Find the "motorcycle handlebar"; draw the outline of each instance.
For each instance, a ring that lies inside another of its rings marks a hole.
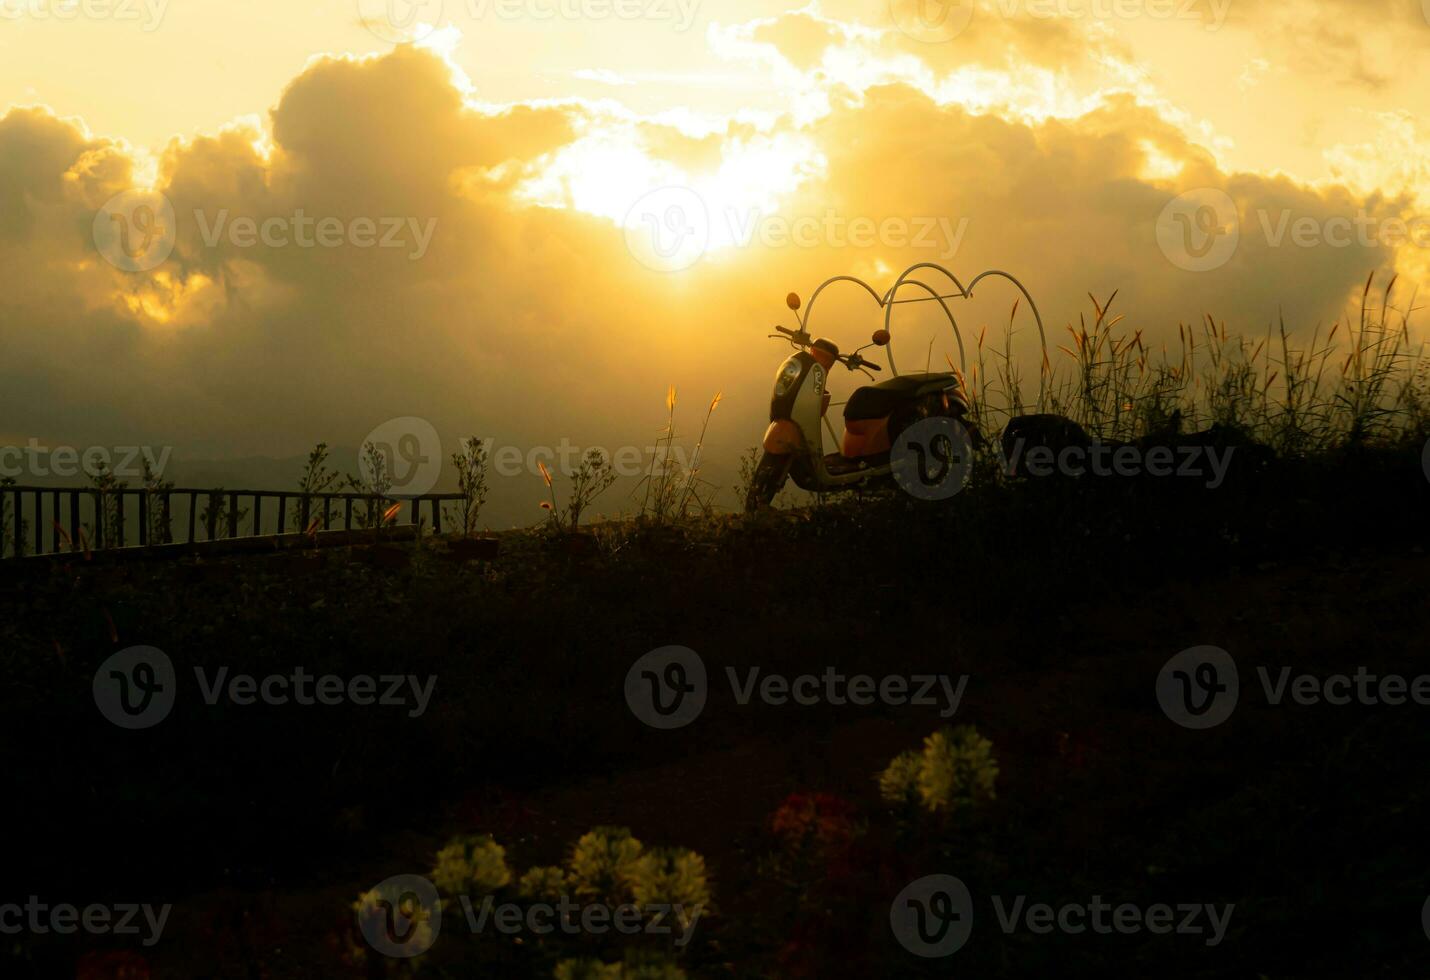
[[[880,366],[868,361],[856,353],[839,357],[849,370],[864,369],[870,369],[877,372],[883,370]],[[808,334],[802,330],[793,330],[777,325],[773,328],[779,333],[770,335],[772,338],[782,334],[794,343],[809,346],[812,342]]]

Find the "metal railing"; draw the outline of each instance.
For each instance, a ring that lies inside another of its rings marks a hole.
[[[462,494],[427,494],[415,497],[383,497],[360,492],[322,492],[168,488],[75,488],[0,486],[0,559],[86,550],[97,551],[124,547],[181,544],[323,530],[353,530],[398,524],[419,525],[425,503],[434,533],[442,533],[442,503],[463,500]],[[402,509],[390,518],[384,517],[395,504]],[[265,530],[265,516],[275,530]],[[264,503],[275,502],[270,511]]]

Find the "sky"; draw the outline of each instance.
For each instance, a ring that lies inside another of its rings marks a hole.
[[[1342,317],[1369,274],[1400,275],[1402,303],[1430,276],[1429,147],[1430,0],[721,0],[245,0],[0,0],[0,442],[171,448],[174,458],[301,454],[318,441],[352,446],[395,418],[428,421],[446,455],[469,434],[516,446],[648,446],[663,422],[669,385],[680,391],[680,433],[693,442],[709,399],[722,392],[705,453],[726,468],[763,433],[771,376],[785,350],[765,335],[790,319],[783,297],[847,273],[885,289],[911,263],[940,262],[965,281],[990,267],[1017,275],[1038,303],[1051,340],[1115,291],[1124,326],[1160,344],[1208,313],[1251,335],[1282,318],[1301,337]],[[852,348],[883,320],[864,296],[837,288],[821,297],[816,331]],[[894,345],[905,366],[959,359],[951,333],[912,307],[900,310]],[[967,303],[963,334],[1002,347],[1015,293],[991,282]],[[1011,341],[1020,358],[1037,357],[1026,306]]]

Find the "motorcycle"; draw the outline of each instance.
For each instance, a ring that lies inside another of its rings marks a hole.
[[[951,272],[930,262],[911,266],[882,297],[861,279],[840,275],[820,285],[802,318],[800,297],[792,292],[785,301],[799,323],[796,330],[778,326],[770,337],[788,342],[797,351],[783,361],[776,373],[768,426],[744,504],[748,513],[768,507],[787,481],[811,493],[835,492],[891,482],[924,499],[944,499],[960,489],[983,438],[974,424],[960,374],[953,371],[898,374],[894,364],[889,326],[894,303],[938,301],[948,315],[962,358],[962,339],[945,299],[971,297],[973,286],[987,275],[999,275],[1012,281],[1028,299],[1042,336],[1042,322],[1026,290],[1007,273],[986,272],[964,287]],[[810,336],[808,325],[815,301],[824,288],[840,280],[860,284],[886,311],[884,328],[874,331],[870,343],[844,355],[831,339]],[[843,407],[844,429],[838,452],[825,453],[822,427],[834,433],[826,418],[832,400],[828,376],[836,362],[871,379],[881,367],[862,356],[870,346],[885,350],[894,378],[855,389]],[[945,295],[911,275],[924,267],[944,273],[958,290]],[[932,295],[911,300],[894,298],[902,286],[919,286]]]
[[[967,420],[969,407],[956,373],[911,373],[855,389],[843,407],[844,431],[838,452],[825,454],[821,429],[832,400],[828,374],[836,362],[865,374],[882,369],[861,355],[869,346],[888,347],[889,331],[876,330],[870,344],[846,355],[828,338],[811,338],[803,323],[797,331],[778,326],[772,337],[785,338],[797,351],[783,362],[776,374],[770,414],[771,421],[763,439],[763,454],[755,469],[746,501],[747,513],[769,505],[789,478],[804,491],[835,492],[895,478],[894,444],[904,432],[925,419],[940,417],[958,421],[971,438],[976,431]],[[959,455],[953,439],[939,439],[929,449],[944,469]],[[945,470],[929,476],[926,459],[922,459],[925,483],[937,485]],[[791,293],[789,307],[797,312],[799,299]],[[927,452],[921,443],[912,442],[913,452]]]

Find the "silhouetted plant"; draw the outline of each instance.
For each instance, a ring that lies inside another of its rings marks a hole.
[[[462,494],[462,499],[456,506],[458,521],[463,536],[470,537],[476,534],[480,511],[486,500],[487,491],[486,472],[488,457],[487,448],[481,439],[474,436],[464,441],[461,451],[452,454],[451,459],[457,474],[458,491]]]
[[[960,811],[996,798],[995,784],[999,770],[992,751],[992,743],[978,734],[972,726],[965,725],[950,729],[941,729],[925,738],[922,750],[909,750],[897,756],[879,777],[880,793],[887,802],[904,807],[911,807],[931,813]]]
[[[166,514],[163,506],[164,494],[174,488],[175,484],[171,481],[164,481],[161,475],[153,471],[150,461],[146,455],[142,461],[142,473],[141,477],[146,497],[146,510],[148,521],[147,535],[150,544],[166,544],[172,542],[172,514]]]
[[[205,505],[200,517],[200,521],[209,540],[217,540],[230,537],[229,533],[230,519],[234,528],[239,528],[249,513],[247,508],[230,504],[225,488],[220,487],[209,491],[204,495]]]
[[[538,461],[538,467],[545,483],[550,492],[550,500],[542,503],[542,508],[548,512],[548,524],[552,529],[562,532],[573,532],[578,529],[581,516],[594,500],[612,485],[616,478],[611,461],[601,449],[594,448],[587,451],[571,476],[571,487],[569,501],[563,509],[557,502],[554,476],[544,462]]]
[[[379,505],[386,506],[391,487],[391,474],[386,457],[374,443],[368,442],[363,447],[359,462],[359,475],[347,478],[351,489],[364,495],[367,499],[367,506],[358,519],[362,528],[381,528],[387,521],[386,511],[379,509]]]
[[[105,461],[99,460],[91,477],[91,486],[97,491],[96,500],[97,513],[102,519],[102,534],[97,531],[93,525],[89,525],[90,536],[98,548],[116,548],[124,545],[120,534],[121,514],[123,499],[119,491],[127,487],[127,482],[118,479]]]
[[[10,550],[15,557],[22,557],[29,524],[18,513],[18,508],[11,505],[12,494],[3,493],[3,488],[16,486],[16,479],[9,477],[0,478],[0,557],[4,556],[7,546]],[[20,520],[19,550],[16,550],[15,520]]]

